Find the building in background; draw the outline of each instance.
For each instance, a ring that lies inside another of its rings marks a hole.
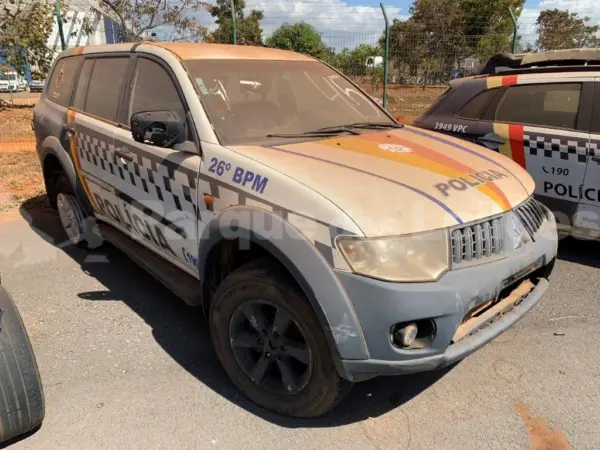
[[[68,11],[63,15],[67,18],[63,24],[63,31],[67,48],[89,45],[108,44],[120,42],[121,31],[117,21],[111,18],[100,9],[98,0],[74,0],[68,3]],[[62,50],[58,25],[55,23],[48,42],[48,45],[56,55]]]

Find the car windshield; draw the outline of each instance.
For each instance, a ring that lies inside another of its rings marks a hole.
[[[12,74],[1,74],[0,76],[0,80],[8,81],[12,81],[16,80],[16,75]]]
[[[227,145],[247,143],[270,142],[277,139],[266,135],[307,133],[319,129],[357,123],[374,122],[393,125],[393,121],[373,102],[342,76],[324,64],[316,61],[213,60],[186,61],[186,69],[195,83],[198,94],[222,143]]]

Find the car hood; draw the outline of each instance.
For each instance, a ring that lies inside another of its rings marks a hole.
[[[501,213],[511,209],[526,200],[534,191],[534,182],[525,170],[508,158],[479,146],[452,137],[407,126],[401,129],[362,133],[356,136],[342,136],[320,140],[271,146],[235,146],[230,148],[275,169],[323,195],[346,213],[368,237],[413,233],[466,223]]]

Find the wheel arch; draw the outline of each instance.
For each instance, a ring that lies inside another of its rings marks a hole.
[[[322,326],[328,340],[336,366],[341,375],[346,378],[341,365],[341,359],[368,359],[368,352],[361,328],[350,300],[330,265],[314,246],[301,232],[277,215],[257,208],[247,207],[234,207],[226,210],[207,224],[199,240],[199,252],[198,269],[203,288],[203,296],[208,306],[211,296],[209,284],[211,272],[216,269],[215,265],[220,263],[221,257],[214,258],[223,242],[236,240],[241,245],[247,245],[262,256],[269,255],[288,272],[308,299]]]
[[[51,202],[52,200],[51,194],[54,188],[51,181],[59,170],[65,174],[75,192],[77,184],[77,177],[74,165],[68,152],[64,150],[59,140],[53,136],[49,136],[43,141],[41,158],[42,164],[42,168],[44,180]]]

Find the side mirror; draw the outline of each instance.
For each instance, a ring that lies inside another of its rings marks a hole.
[[[147,111],[136,113],[131,117],[130,124],[132,135],[135,141],[165,148],[169,148],[176,144],[185,143],[187,135],[187,125],[186,121],[179,118],[178,114],[172,111]]]

